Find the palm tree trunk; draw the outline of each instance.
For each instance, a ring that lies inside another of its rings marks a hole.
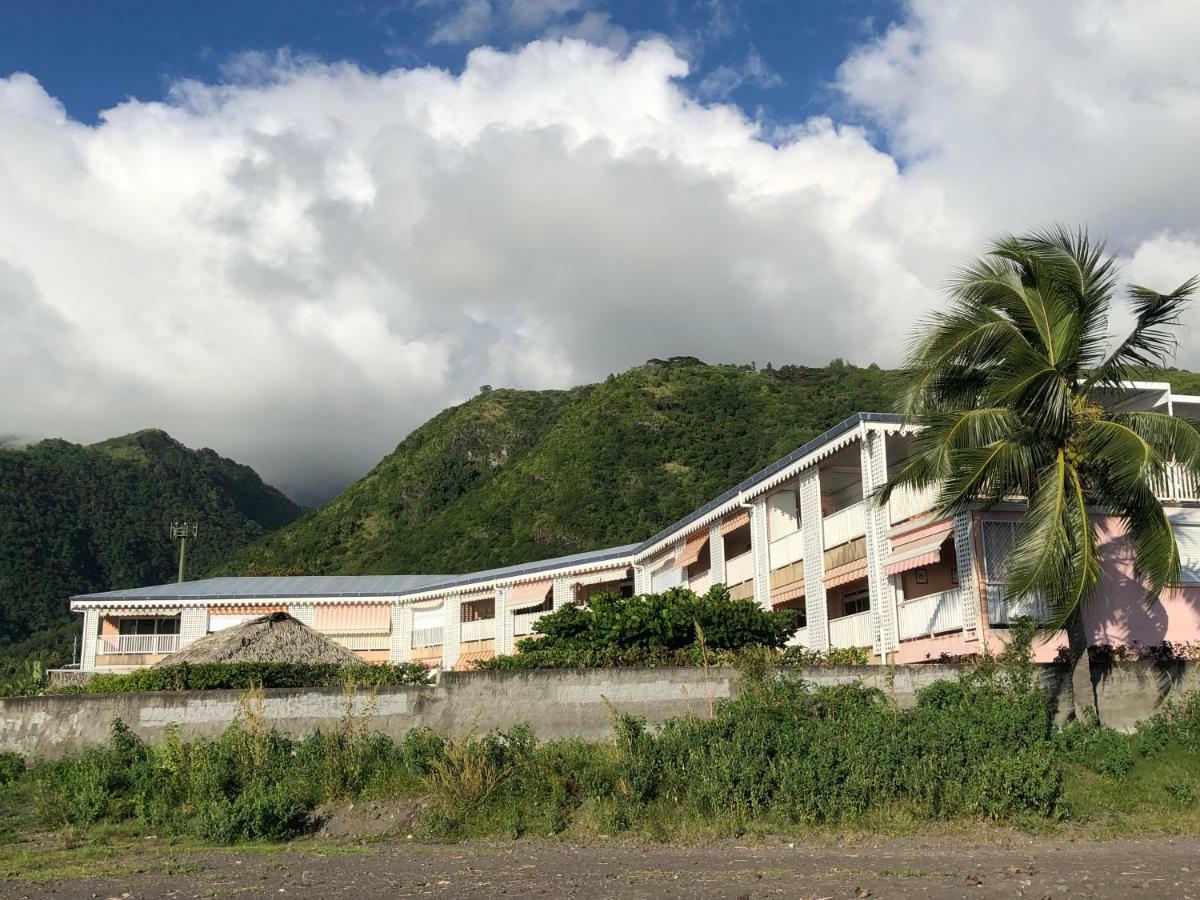
[[[1089,643],[1083,621],[1082,612],[1078,610],[1066,622],[1066,632],[1068,640],[1068,651],[1075,719],[1080,720],[1093,716],[1099,718],[1095,692],[1093,684],[1088,649]]]

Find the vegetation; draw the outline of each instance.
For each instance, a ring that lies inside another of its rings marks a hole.
[[[476,669],[506,671],[540,669],[589,668],[652,668],[698,666],[741,668],[752,658],[780,668],[803,668],[868,665],[871,658],[871,651],[865,647],[833,648],[823,651],[812,651],[798,647],[775,649],[752,646],[733,650],[712,650],[697,643],[676,650],[616,647],[593,649],[561,648],[550,649],[537,646],[534,638],[535,646],[514,655],[503,655],[473,662]]]
[[[1156,716],[1132,735],[1119,735],[1090,722],[1051,732],[1048,704],[1028,655],[1031,626],[1002,658],[985,658],[959,681],[936,683],[920,692],[914,709],[898,710],[879,692],[854,684],[815,688],[768,668],[746,668],[741,697],[717,704],[711,716],[674,718],[653,731],[637,718],[614,714],[614,740],[608,744],[573,740],[538,742],[527,727],[456,740],[419,728],[398,742],[374,733],[350,714],[333,728],[297,742],[264,727],[261,693],[250,692],[237,722],[217,740],[184,742],[176,736],[150,748],[117,723],[109,745],[23,772],[17,761],[1,767],[10,790],[31,790],[44,823],[84,827],[125,823],[160,834],[190,835],[214,843],[288,839],[311,827],[310,813],[321,803],[387,797],[426,798],[430,801],[419,830],[428,837],[450,839],[483,836],[636,834],[662,840],[698,835],[792,832],[820,826],[855,828],[890,821],[915,825],[950,820],[993,820],[1043,828],[1061,821],[1098,822],[1136,814],[1175,830],[1200,828],[1194,797],[1200,784],[1200,700],[1194,697]],[[1174,818],[1156,819],[1165,808]]]
[[[430,673],[421,663],[387,663],[351,667],[329,663],[220,662],[184,664],[135,670],[125,674],[99,674],[83,684],[53,688],[46,693],[114,693],[232,689],[243,690],[255,688],[376,687],[387,685],[431,683]]]
[[[217,565],[243,546],[294,519],[301,510],[251,470],[209,450],[191,451],[160,431],[149,430],[86,447],[50,439],[26,448],[0,448],[0,679],[7,681],[28,677],[31,659],[57,665],[69,660],[72,636],[78,633],[78,621],[70,613],[65,599],[73,594],[166,582],[176,577],[177,556],[168,533],[171,521],[185,519],[203,522],[201,538],[189,547],[189,571],[198,574]]]
[[[1193,277],[1166,295],[1140,286],[1129,287],[1134,329],[1110,351],[1107,327],[1117,277],[1116,262],[1083,234],[1056,230],[996,240],[987,256],[964,268],[952,286],[950,309],[935,314],[919,331],[909,361],[903,411],[924,429],[916,435],[912,459],[884,491],[881,502],[899,485],[940,486],[939,508],[947,514],[982,505],[985,509],[1016,495],[1031,498],[1007,563],[1007,590],[1012,596],[1041,595],[1054,611],[1048,630],[1067,629],[1077,710],[1095,710],[1082,612],[1094,596],[1101,572],[1097,534],[1089,512],[1101,511],[1122,520],[1130,536],[1137,573],[1147,584],[1149,601],[1180,581],[1180,559],[1174,535],[1153,487],[1172,462],[1200,477],[1200,434],[1189,422],[1160,412],[1119,412],[1105,407],[1102,395],[1147,366],[1163,366],[1176,348],[1175,327],[1199,281]]]

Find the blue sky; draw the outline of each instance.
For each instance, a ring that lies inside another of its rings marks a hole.
[[[704,96],[736,102],[749,112],[776,121],[795,121],[826,110],[836,99],[827,87],[850,46],[882,31],[898,12],[892,0],[622,0],[587,2],[572,0],[527,0],[524,8],[495,0],[488,27],[439,39],[439,29],[463,13],[463,0],[173,0],[101,2],[94,0],[5,0],[0,6],[0,75],[22,70],[31,74],[79,120],[94,123],[99,112],[130,98],[161,100],[172,82],[185,78],[211,82],[223,78],[231,61],[248,52],[272,52],[284,48],[325,61],[349,60],[371,71],[428,64],[459,72],[470,47],[483,42],[506,50],[554,29],[569,29],[588,17],[624,29],[633,40],[654,32],[666,36],[692,64],[688,83],[696,90],[710,77]]]

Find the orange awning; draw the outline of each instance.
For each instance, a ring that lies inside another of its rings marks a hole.
[[[709,540],[708,531],[703,531],[689,539],[682,549],[674,564],[678,568],[685,568],[697,562]]]
[[[734,514],[721,523],[720,532],[722,535],[726,535],[739,528],[749,523],[749,512],[744,510]]]
[[[553,584],[552,579],[540,580],[513,585],[510,589],[508,599],[510,605],[514,603],[539,602],[544,601]]]
[[[391,627],[391,603],[329,603],[315,605],[313,627],[319,631],[333,633],[387,632]]]
[[[892,552],[885,562],[884,571],[885,575],[892,575],[933,564],[941,559],[942,548],[953,530],[953,522],[947,522],[943,527],[930,531],[922,536],[920,540],[894,546]]]
[[[277,612],[286,612],[287,608],[283,605],[275,604],[256,605],[252,604],[238,604],[230,605],[212,605],[207,610],[212,615],[241,615],[264,616]],[[148,614],[144,611],[139,614]],[[178,612],[177,608],[174,612]]]
[[[805,596],[806,588],[804,581],[799,581],[779,587],[773,590],[770,597],[772,605],[779,604],[800,597]]]
[[[832,569],[825,573],[824,580],[826,587],[832,587],[851,582],[866,576],[868,567],[866,558],[861,558],[851,563]]]
[[[483,661],[491,659],[495,656],[494,651],[490,650],[474,651],[460,654],[453,668],[456,671],[473,671],[476,667],[472,664],[476,661]]]

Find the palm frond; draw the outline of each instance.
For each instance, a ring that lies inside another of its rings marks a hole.
[[[1182,313],[1200,282],[1194,275],[1169,294],[1162,294],[1141,286],[1133,286],[1129,288],[1131,306],[1135,315],[1135,325],[1132,331],[1110,355],[1093,371],[1084,384],[1084,390],[1091,390],[1095,385],[1114,386],[1129,378],[1131,370],[1140,366],[1157,367],[1165,365],[1172,357],[1178,345],[1173,329],[1179,322]]]

